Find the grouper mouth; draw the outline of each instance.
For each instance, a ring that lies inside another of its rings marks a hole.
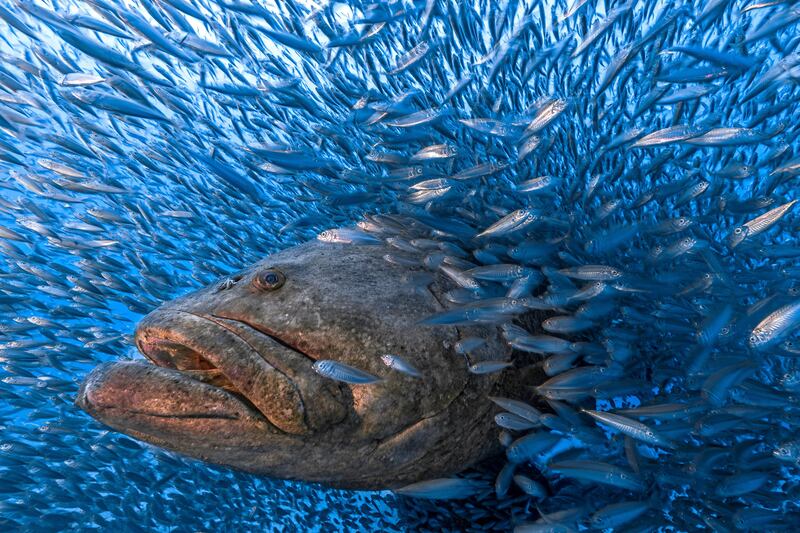
[[[146,435],[153,441],[174,439],[184,433],[192,434],[212,423],[234,427],[241,424],[267,433],[297,435],[307,433],[321,424],[318,415],[310,418],[301,389],[316,385],[311,367],[314,361],[274,335],[260,331],[246,321],[223,315],[201,315],[186,311],[165,309],[153,312],[140,322],[135,335],[136,346],[149,362],[125,362],[104,364],[92,371],[80,388],[76,403],[93,416],[108,425],[137,436]],[[333,407],[334,417],[341,419],[342,406],[337,400],[326,404]],[[324,387],[313,396],[332,396],[337,392]]]
[[[210,354],[208,348],[201,346],[195,341],[190,340],[187,344],[174,339],[177,335],[166,334],[162,337],[155,336],[150,332],[141,334],[136,341],[137,348],[149,361],[160,367],[175,370],[184,376],[223,390],[227,392],[239,402],[245,405],[251,414],[258,416],[265,416],[231,380],[222,369],[216,366],[211,360],[219,364],[225,360],[216,354]],[[207,323],[207,327],[216,327]],[[235,375],[235,371],[228,371]]]

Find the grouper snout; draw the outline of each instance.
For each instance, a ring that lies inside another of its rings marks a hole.
[[[135,344],[147,361],[110,362],[93,370],[80,388],[77,404],[104,424],[139,439],[207,461],[269,476],[327,483],[334,486],[361,489],[385,489],[456,472],[497,450],[492,404],[486,398],[514,385],[504,373],[481,375],[468,373],[464,358],[452,349],[460,337],[481,336],[488,341],[480,351],[470,355],[472,362],[506,357],[509,350],[494,326],[446,327],[421,326],[418,322],[442,310],[448,281],[440,277],[422,290],[405,282],[411,269],[384,261],[387,250],[383,245],[338,245],[314,241],[277,253],[231,277],[167,303],[143,318],[136,330]],[[344,364],[381,378],[372,384],[355,384],[338,381],[314,372],[314,363],[325,360]],[[420,371],[417,377],[394,371],[381,361],[384,354],[398,354]]]
[[[346,417],[343,394],[336,383],[328,382],[309,370],[314,360],[243,321],[225,317],[235,315],[219,309],[204,315],[188,310],[176,309],[166,306],[146,317],[137,328],[136,343],[141,353],[157,365],[179,370],[193,378],[225,390],[265,418],[270,424],[283,433],[299,435],[322,429]]]

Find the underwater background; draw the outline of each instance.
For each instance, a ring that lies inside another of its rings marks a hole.
[[[800,531],[798,406],[800,375],[794,329],[800,325],[798,219],[793,212],[800,161],[798,98],[800,6],[780,1],[541,1],[251,2],[244,0],[0,1],[0,531],[465,531],[469,530]],[[450,501],[406,498],[390,492],[359,493],[247,475],[181,457],[104,428],[73,404],[79,384],[101,362],[141,358],[131,341],[136,322],[162,302],[225,277],[267,255],[379,213],[399,213],[423,222],[432,241],[457,242],[466,257],[447,273],[462,287],[451,300],[471,311],[434,318],[431,323],[508,323],[533,308],[561,317],[546,324],[547,339],[507,326],[506,339],[519,352],[540,354],[552,378],[526,401],[548,402],[547,416],[531,422],[518,411],[498,420],[509,454],[465,475],[486,484],[478,496]]]

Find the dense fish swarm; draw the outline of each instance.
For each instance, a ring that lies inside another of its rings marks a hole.
[[[782,1],[485,1],[331,2],[309,8],[287,0],[268,7],[247,0],[17,1],[0,5],[0,186],[0,341],[1,379],[0,528],[13,529],[168,529],[173,523],[198,529],[332,526],[347,529],[404,529],[390,495],[375,497],[325,491],[208,468],[106,431],[72,405],[79,379],[96,363],[129,355],[131,326],[143,314],[179,292],[227,274],[275,250],[314,236],[333,242],[387,241],[398,250],[386,260],[441,270],[460,287],[448,295],[458,307],[419,325],[497,323],[518,353],[539,356],[549,377],[525,398],[494,398],[507,449],[490,501],[468,500],[460,516],[474,517],[474,527],[542,531],[590,529],[795,531],[800,520],[800,394],[800,295],[795,187],[800,170],[798,103],[800,7]],[[435,499],[490,492],[476,480],[448,479],[408,487],[398,492]],[[531,326],[524,316],[532,309],[550,318]],[[497,364],[469,367],[475,373],[501,370]],[[467,355],[478,341],[467,339],[457,348]],[[427,283],[424,275],[397,283]]]

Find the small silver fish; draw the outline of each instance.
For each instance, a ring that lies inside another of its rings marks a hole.
[[[650,503],[646,501],[632,501],[630,502],[621,502],[608,505],[597,511],[590,518],[592,526],[598,530],[613,530],[634,520],[648,511],[650,507]]]
[[[457,354],[464,355],[474,351],[486,344],[486,340],[482,338],[476,337],[467,337],[460,340],[455,344],[454,349]]]
[[[422,373],[404,359],[397,355],[389,354],[380,355],[382,361],[386,366],[413,377],[418,378],[422,377]]]
[[[529,274],[530,270],[522,266],[510,264],[496,264],[477,267],[466,272],[476,279],[499,282],[505,282],[520,278]]]
[[[781,461],[790,462],[797,464],[800,464],[800,441],[788,441],[783,443],[778,447],[773,450],[773,456]]]
[[[557,272],[570,278],[588,281],[611,281],[619,278],[624,274],[618,269],[604,265],[583,265],[575,267],[562,269]]]
[[[735,248],[745,240],[761,233],[767,230],[779,221],[795,204],[798,200],[792,200],[765,213],[733,229],[729,236],[728,241],[730,248]]]
[[[476,237],[497,236],[513,232],[531,224],[539,218],[531,209],[519,209],[505,216],[481,232],[476,235]]]
[[[358,230],[346,228],[333,229],[325,230],[318,234],[317,239],[323,242],[329,243],[350,244],[381,244],[380,240],[373,236]]]
[[[339,381],[354,384],[371,384],[382,380],[382,378],[375,376],[364,371],[334,360],[319,360],[312,365],[313,369],[319,374],[325,377]]]
[[[565,100],[555,99],[550,99],[540,107],[532,120],[526,129],[526,133],[533,134],[542,130],[561,115],[567,109],[567,103]]]
[[[550,176],[541,176],[517,184],[516,189],[517,192],[529,194],[534,193],[550,192],[561,184],[562,180],[558,178],[554,178]]]
[[[763,349],[773,344],[781,339],[793,329],[800,324],[800,301],[782,307],[771,313],[760,322],[753,330],[749,338],[749,343],[751,347],[758,349]]]
[[[547,491],[540,483],[522,474],[513,476],[514,482],[528,495],[541,500],[547,496]]]
[[[490,396],[489,399],[500,407],[533,423],[538,423],[542,413],[534,407],[522,401],[501,397]]]
[[[503,413],[498,413],[495,417],[496,424],[500,427],[514,431],[522,431],[533,428],[540,424],[533,422],[513,413],[505,412]]]
[[[107,80],[101,76],[85,73],[76,72],[74,73],[68,73],[62,77],[60,84],[65,87],[76,87],[93,85],[101,83]]]
[[[528,434],[512,442],[506,450],[506,455],[509,461],[513,463],[522,463],[554,447],[562,439],[558,435],[545,431],[540,431]]]
[[[468,368],[469,372],[475,374],[485,374],[497,372],[505,369],[511,366],[514,363],[505,361],[483,361],[472,364]]]
[[[584,412],[600,422],[630,437],[652,445],[662,446],[670,448],[674,447],[674,445],[647,426],[641,423],[623,416],[618,415],[611,413],[592,410],[584,410]]]
[[[564,476],[570,478],[609,485],[634,491],[642,491],[645,487],[643,480],[637,475],[622,468],[602,462],[593,461],[573,460],[547,464],[551,470]]]
[[[429,499],[459,499],[469,497],[483,489],[483,485],[471,480],[460,478],[440,478],[414,483],[394,490],[395,493],[406,496]]]

